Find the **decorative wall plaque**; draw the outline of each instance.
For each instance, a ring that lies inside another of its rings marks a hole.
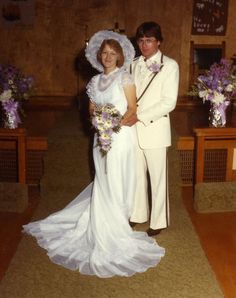
[[[192,24],[192,35],[226,35],[227,24],[228,2],[228,0],[194,0]]]

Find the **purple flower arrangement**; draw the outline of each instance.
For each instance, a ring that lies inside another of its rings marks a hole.
[[[101,105],[96,105],[96,107],[92,116],[92,124],[94,127],[97,133],[97,146],[99,146],[101,154],[104,158],[108,152],[111,148],[112,140],[112,135],[113,133],[117,133],[119,132],[121,128],[120,123],[122,116],[118,110],[112,104],[108,103],[109,104]]]
[[[226,110],[227,106],[229,106],[232,99],[236,94],[236,66],[232,64],[230,60],[225,59],[221,59],[220,63],[215,63],[211,65],[210,69],[205,72],[205,74],[198,76],[196,81],[188,95],[193,96],[197,96],[202,99],[204,104],[207,100],[211,105],[209,115],[210,126],[215,127],[224,127],[226,124]]]
[[[198,76],[196,83],[192,86],[192,90],[188,94],[192,96],[197,96],[202,98],[203,102],[208,101],[219,108],[229,105],[231,99],[236,93],[236,69],[230,60],[222,59],[219,63],[215,63],[211,65],[210,69],[203,75]]]
[[[32,77],[28,77],[22,74],[20,70],[14,66],[10,65],[0,65],[0,100],[4,113],[6,117],[10,122],[9,124],[9,128],[16,128],[21,122],[19,114],[19,111],[22,111],[22,105],[21,107],[22,102],[28,99],[31,89],[32,89],[33,81]]]

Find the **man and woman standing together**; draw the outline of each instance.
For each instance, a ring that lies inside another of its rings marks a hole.
[[[87,93],[90,99],[90,111],[97,132],[94,138],[93,156],[95,167],[95,176],[93,181],[66,207],[44,219],[24,226],[24,231],[36,237],[40,246],[46,249],[49,257],[53,262],[72,270],[79,270],[82,274],[93,275],[100,277],[111,277],[115,275],[130,276],[138,272],[145,272],[148,268],[156,266],[165,253],[164,248],[160,247],[152,237],[168,226],[169,215],[166,156],[167,147],[171,145],[171,138],[169,114],[175,107],[177,98],[179,73],[177,62],[163,55],[159,49],[162,38],[160,26],[154,22],[145,22],[137,28],[136,39],[142,55],[133,61],[135,53],[132,45],[126,36],[107,30],[97,32],[90,40],[86,52],[86,57],[93,67],[102,72],[92,78],[87,87]],[[149,172],[151,184],[152,206],[150,221],[150,229],[146,232],[135,231],[129,226],[135,223],[142,223],[148,221],[149,217],[147,186],[147,171]],[[111,133],[119,116],[124,115],[121,119],[121,127],[117,133]],[[131,75],[126,69],[131,65]]]

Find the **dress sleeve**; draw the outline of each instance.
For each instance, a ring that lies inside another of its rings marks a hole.
[[[121,79],[121,83],[123,87],[127,85],[134,85],[134,81],[130,73],[126,71],[125,70],[122,74]]]
[[[91,102],[94,102],[95,100],[95,75],[89,82],[86,87],[86,92]]]

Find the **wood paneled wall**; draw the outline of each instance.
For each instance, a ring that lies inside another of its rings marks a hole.
[[[164,39],[162,46],[163,52],[177,60],[180,66],[180,74],[181,74],[179,95],[185,95],[188,88],[189,72],[190,44],[191,39],[198,43],[220,43],[226,40],[226,57],[230,58],[236,51],[236,1],[229,0],[229,8],[227,32],[225,36],[191,36],[191,29],[193,0],[120,0],[65,0],[61,1],[45,0],[35,0],[35,21],[32,27],[16,26],[4,27],[1,23],[0,32],[1,39],[0,56],[0,63],[10,63],[20,67],[26,73],[34,76],[36,84],[35,95],[72,96],[78,94],[78,91],[82,91],[91,73],[88,68],[88,75],[85,79],[82,73],[86,73],[88,65],[77,58],[83,53],[84,40],[100,29],[112,29],[115,22],[119,22],[119,27],[130,37],[134,36],[137,27],[141,22],[152,20],[159,22],[162,27]],[[74,66],[79,64],[83,69],[79,73]]]

